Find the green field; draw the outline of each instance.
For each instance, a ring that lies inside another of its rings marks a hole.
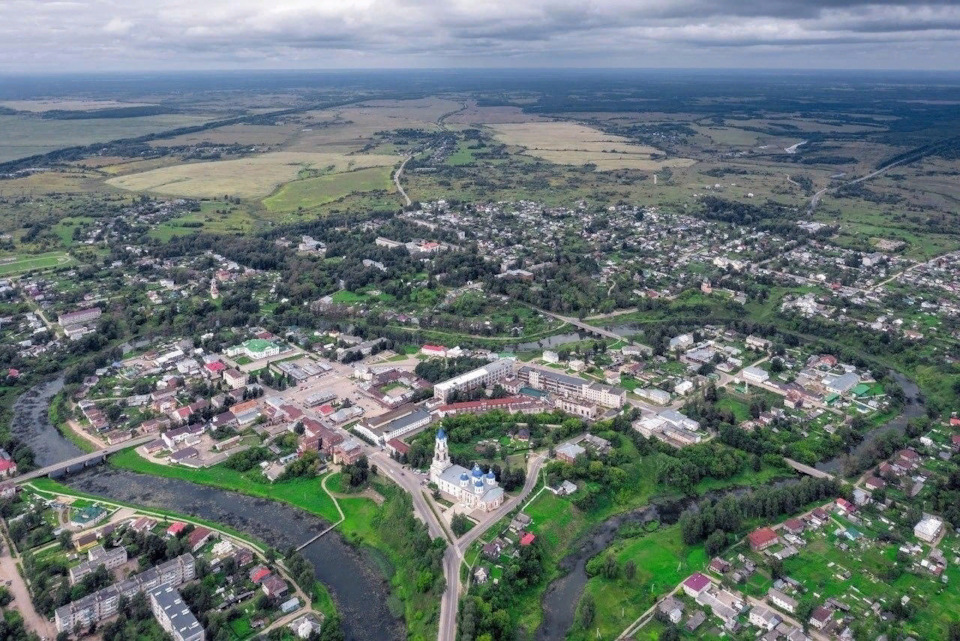
[[[75,261],[65,252],[48,252],[48,253],[33,255],[19,255],[11,257],[6,257],[7,261],[0,263],[0,276],[9,276],[34,270],[40,270],[69,265]]]
[[[187,214],[164,222],[151,229],[149,236],[165,242],[175,236],[192,234],[202,232],[225,234],[241,234],[250,233],[255,230],[257,221],[253,217],[244,207],[217,201],[207,200],[200,203],[200,211]]]
[[[577,641],[598,638],[595,630],[599,629],[599,639],[613,639],[654,603],[659,596],[670,591],[692,572],[702,570],[708,560],[702,545],[690,547],[684,545],[680,539],[679,526],[672,526],[634,538],[615,542],[604,554],[613,554],[621,570],[628,561],[633,561],[636,567],[636,577],[631,582],[622,575],[613,581],[595,575],[588,582],[584,593],[593,596],[596,607],[596,615],[593,623],[587,631],[575,626],[567,638],[571,641]]]
[[[338,201],[347,197],[368,192],[384,191],[391,192],[395,189],[391,179],[392,167],[374,167],[341,173],[324,175],[291,182],[280,187],[277,192],[264,199],[263,203],[270,212],[297,212],[300,208],[308,209]]]

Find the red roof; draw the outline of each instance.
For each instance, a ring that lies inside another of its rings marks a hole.
[[[422,351],[432,351],[439,352],[446,351],[446,347],[435,345],[430,344],[426,344],[422,346]]]
[[[536,537],[532,532],[525,532],[520,539],[520,546],[529,546],[535,541]]]
[[[951,417],[950,421],[950,425],[955,427],[960,426],[960,418],[956,417]],[[16,370],[12,370],[10,371],[14,371]]]
[[[387,444],[392,447],[395,451],[400,453],[405,454],[409,452],[409,445],[397,438],[389,440]]]
[[[778,536],[772,528],[768,527],[762,527],[750,533],[748,536],[751,546],[755,548],[763,546],[777,540]]]
[[[211,372],[217,373],[222,371],[226,369],[226,365],[220,361],[214,361],[206,364],[205,367]]]
[[[267,577],[271,575],[271,571],[267,568],[262,566],[260,566],[251,570],[250,577],[251,581],[257,584],[263,581]]]
[[[784,524],[785,527],[790,530],[801,530],[805,527],[801,520],[794,518],[792,518],[785,521]]]
[[[16,464],[13,460],[0,459],[0,472],[6,472],[11,469],[16,468]]]
[[[710,582],[709,578],[703,574],[698,572],[690,576],[684,581],[683,585],[696,592],[702,591]]]
[[[167,534],[172,535],[177,535],[181,533],[185,529],[186,525],[184,522],[179,522],[179,521],[171,524],[167,530]]]
[[[324,404],[317,409],[323,415],[328,415],[334,413],[334,408],[328,404]]]
[[[836,505],[841,508],[848,512],[851,512],[855,510],[855,506],[845,499],[843,498],[837,498],[836,501]]]
[[[192,531],[188,538],[188,543],[191,547],[191,548],[199,544],[202,540],[210,535],[212,531],[205,527],[199,526]]]
[[[16,378],[20,376],[20,371],[14,368],[10,368],[8,371],[8,376],[12,378]]]

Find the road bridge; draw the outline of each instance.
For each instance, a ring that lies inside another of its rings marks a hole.
[[[21,484],[43,476],[57,477],[82,470],[87,467],[101,463],[110,455],[119,451],[141,445],[154,440],[156,436],[150,435],[127,441],[75,457],[31,471],[10,479],[14,484]]]

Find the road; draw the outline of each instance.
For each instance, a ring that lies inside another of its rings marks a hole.
[[[496,510],[481,516],[479,522],[459,540],[443,525],[437,512],[433,509],[424,493],[425,486],[420,483],[425,477],[405,468],[381,450],[370,447],[368,451],[368,459],[389,478],[411,495],[413,502],[415,515],[426,524],[431,537],[441,537],[451,543],[446,549],[443,560],[443,568],[446,586],[441,602],[438,641],[455,641],[458,605],[461,592],[460,574],[465,552],[472,544],[524,500],[538,483],[541,468],[547,459],[543,454],[534,455],[528,462],[527,478],[521,491]]]
[[[57,472],[67,468],[83,464],[117,452],[144,444],[156,439],[156,435],[148,435],[121,443],[48,466],[34,470],[10,479],[14,483],[19,484]]]
[[[52,622],[39,614],[34,607],[26,583],[17,568],[17,562],[11,555],[11,551],[7,545],[0,543],[3,549],[0,553],[0,577],[10,582],[8,589],[13,598],[12,607],[22,615],[26,629],[37,634],[42,638],[51,639],[55,638],[57,633],[56,629]]]
[[[398,169],[394,175],[394,181],[398,191],[404,199],[406,206],[410,206],[413,203],[401,185],[400,180],[403,171],[406,165],[413,156],[406,156]]]

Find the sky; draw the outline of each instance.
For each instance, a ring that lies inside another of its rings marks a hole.
[[[960,70],[960,0],[606,0],[1,0],[0,5],[0,73],[35,72],[157,70],[502,67],[544,67],[876,69]]]

